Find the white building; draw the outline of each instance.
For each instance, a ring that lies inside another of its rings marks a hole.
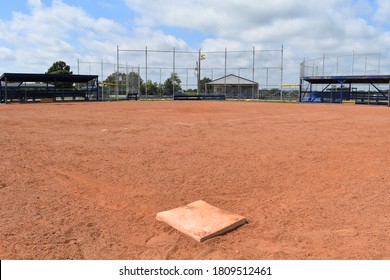
[[[259,83],[240,77],[236,75],[231,74],[224,77],[219,78],[211,82],[207,83],[206,88],[207,86],[207,92],[211,94],[225,94],[226,98],[249,99],[255,98],[258,94],[259,88]]]

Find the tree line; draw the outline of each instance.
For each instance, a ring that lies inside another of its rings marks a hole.
[[[114,85],[119,87],[120,91],[125,91],[126,89],[133,93],[137,93],[155,95],[170,95],[183,92],[181,84],[182,82],[177,73],[171,73],[169,77],[162,83],[153,82],[152,80],[147,80],[146,82],[142,79],[138,73],[132,72],[128,74],[119,72],[114,72],[107,77],[103,82]],[[63,61],[57,61],[47,70],[46,74],[67,74],[71,75],[74,73],[70,70],[70,66]],[[213,81],[209,78],[205,77],[200,82],[200,93],[205,92],[206,83]],[[187,90],[187,92],[196,92],[197,88],[192,90]]]
[[[151,79],[146,82],[141,78],[139,74],[135,72],[131,72],[128,74],[115,72],[110,75],[106,78],[104,82],[117,85],[122,90],[128,89],[129,91],[138,92],[142,94],[159,95],[170,95],[183,92],[181,83],[183,83],[177,73],[171,73],[169,77],[162,83],[153,82]],[[205,87],[206,83],[213,81],[209,78],[205,77],[200,82],[200,93],[205,92]],[[197,92],[197,89],[189,89],[185,92]]]

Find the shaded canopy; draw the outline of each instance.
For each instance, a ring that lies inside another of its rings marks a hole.
[[[20,73],[5,73],[0,77],[0,81],[15,82],[40,82],[49,83],[53,82],[82,83],[86,83],[94,79],[98,79],[98,75],[80,75],[58,74],[42,74]]]
[[[385,84],[390,82],[390,75],[355,75],[351,76],[314,76],[302,77],[303,80],[312,84]]]

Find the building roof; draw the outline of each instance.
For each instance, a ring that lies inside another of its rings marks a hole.
[[[236,75],[231,74],[214,80],[211,82],[207,83],[207,85],[247,85],[251,86],[254,85],[258,85],[258,83],[244,78],[240,77]]]
[[[85,83],[98,78],[98,75],[79,75],[57,74],[42,74],[20,73],[5,73],[0,77],[0,81],[15,82],[47,82],[45,83],[52,82],[62,82],[81,83]]]
[[[314,76],[302,77],[303,80],[312,84],[386,84],[390,82],[390,75],[353,75],[349,76]]]

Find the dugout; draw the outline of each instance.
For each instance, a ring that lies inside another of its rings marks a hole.
[[[34,101],[76,101],[99,100],[98,75],[78,75],[56,74],[42,74],[20,73],[4,73],[0,78],[0,102],[5,103],[14,101],[23,102]]]
[[[301,77],[300,85],[299,100],[301,102],[332,103],[342,103],[347,100],[351,100],[358,104],[381,104],[390,106],[390,75],[355,75],[351,76],[315,76]]]

